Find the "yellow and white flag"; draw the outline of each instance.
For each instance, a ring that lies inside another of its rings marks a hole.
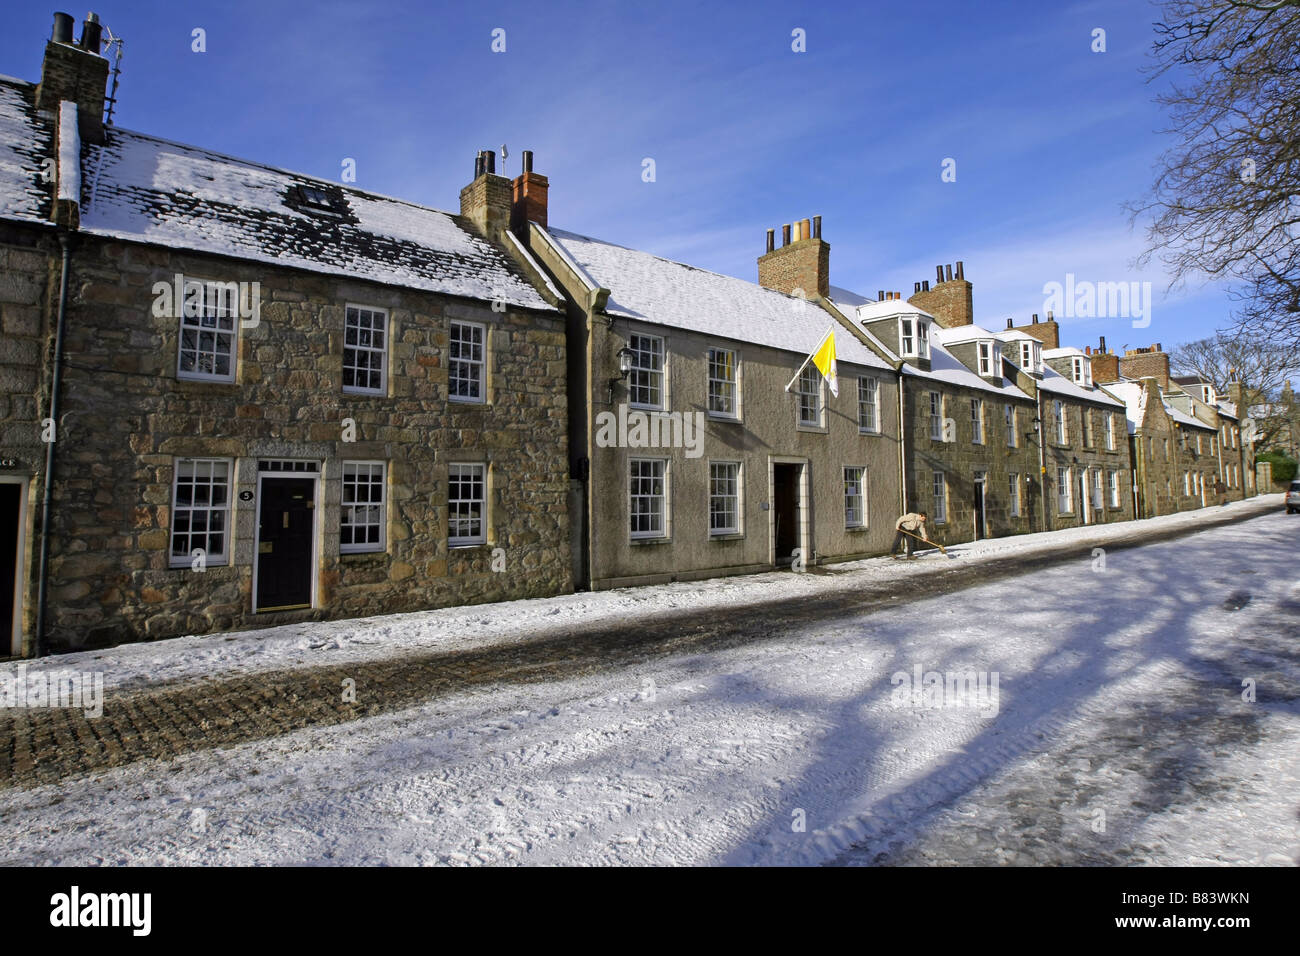
[[[794,377],[786,387],[787,392],[792,388],[809,361],[813,363],[828,383],[832,395],[838,397],[837,360],[835,337],[835,327],[832,325],[818,346],[801,365]]]

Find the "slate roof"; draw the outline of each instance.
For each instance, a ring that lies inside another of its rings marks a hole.
[[[91,234],[482,300],[499,299],[512,306],[554,311],[507,254],[481,237],[460,216],[209,151],[110,126],[103,145],[84,144],[82,150],[81,230]],[[53,133],[32,108],[35,86],[20,81],[0,80],[0,217],[41,221],[48,213],[52,185],[40,182],[40,158],[49,154]],[[317,187],[333,197],[338,206],[333,213],[312,211],[299,201],[297,186]]]
[[[816,303],[765,288],[752,282],[706,270],[575,233],[552,228],[541,232],[591,286],[611,289],[605,308],[608,314],[736,341],[767,346],[806,356],[819,344],[829,327],[834,327],[838,361],[885,370],[891,367]]]
[[[44,159],[53,157],[54,132],[52,122],[39,116],[34,107],[35,85],[0,75],[0,219],[52,225],[50,221],[54,184],[43,180]]]

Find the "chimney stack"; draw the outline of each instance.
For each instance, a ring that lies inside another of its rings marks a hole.
[[[495,174],[495,152],[490,150],[479,151],[475,160],[475,179],[460,191],[460,215],[467,219],[480,234],[488,238],[495,238],[511,226],[513,207],[511,182],[504,177]]]
[[[58,114],[60,101],[69,101],[77,105],[79,135],[82,142],[100,144],[104,142],[103,121],[109,63],[100,53],[102,27],[96,15],[91,12],[83,24],[80,45],[72,41],[73,18],[65,13],[56,13],[50,39],[46,45],[42,67],[41,79],[36,92],[36,108],[43,113]]]
[[[758,260],[759,282],[763,287],[788,294],[795,294],[799,289],[806,298],[829,296],[829,244],[821,238],[821,215],[794,221],[795,236],[791,242],[791,224],[782,225],[783,244],[779,249],[773,249],[769,238],[767,251]]]
[[[1095,384],[1105,384],[1120,381],[1120,365],[1118,356],[1106,353],[1104,348],[1093,352],[1090,357],[1092,379]]]
[[[1154,378],[1166,390],[1169,386],[1170,367],[1168,355],[1163,353],[1159,343],[1152,347],[1127,350],[1123,357],[1117,357],[1120,372],[1126,377],[1135,379]]]
[[[936,265],[936,283],[932,290],[927,279],[920,287],[907,301],[933,315],[941,327],[952,328],[973,324],[973,291],[971,283],[964,278],[964,265],[958,260],[956,279],[953,273],[953,265]]]
[[[524,149],[521,154],[522,173],[513,180],[511,211],[511,231],[521,238],[526,238],[528,222],[535,222],[544,229],[548,226],[548,204],[549,178],[533,171],[533,151]]]

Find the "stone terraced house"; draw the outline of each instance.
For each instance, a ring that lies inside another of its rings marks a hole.
[[[761,286],[549,226],[546,205],[534,202],[526,234],[528,246],[569,299],[571,449],[577,493],[574,503],[575,578],[593,589],[834,562],[883,553],[891,543],[899,505],[900,460],[895,373],[891,366],[816,302],[819,280],[823,290],[830,246],[811,231],[768,252],[788,274],[773,277],[760,262]],[[829,332],[838,352],[838,397],[807,358]],[[763,286],[777,281],[791,285],[782,291]]]
[[[565,319],[560,297],[508,231],[512,199],[485,167],[462,192],[459,216],[102,124],[106,66],[90,21],[78,44],[57,20],[39,84],[0,79],[0,303],[5,339],[0,368],[0,432],[5,536],[14,595],[0,654],[51,651],[184,634],[542,595],[570,590]]]

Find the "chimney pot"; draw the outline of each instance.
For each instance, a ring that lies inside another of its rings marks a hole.
[[[809,219],[805,218],[800,223],[800,231],[799,238],[804,239],[811,238],[811,223]]]
[[[821,223],[822,217],[818,215],[813,217],[813,238],[821,239]]]
[[[51,39],[55,42],[67,44],[73,44],[74,19],[70,14],[57,11],[54,15],[54,25]]]
[[[1162,343],[1156,343],[1153,351],[1157,352],[1161,352],[1162,351],[1161,344]]]
[[[485,150],[484,154],[486,165],[486,172],[490,174],[495,174],[496,170],[496,154],[494,150]]]
[[[1090,346],[1086,346],[1085,349],[1085,353],[1086,355],[1090,355],[1092,354]]]
[[[477,179],[484,174],[485,166],[483,151],[479,150],[476,154],[474,170],[474,179]]]
[[[82,49],[98,55],[100,53],[102,26],[99,21],[97,15],[91,12],[83,23],[82,33],[79,44]]]
[[[533,151],[529,150],[523,150],[521,154],[522,160],[522,173],[528,173],[533,171]]]
[[[1037,324],[1039,321],[1039,317],[1037,313],[1033,313],[1032,316],[1032,323]]]
[[[943,269],[942,265],[936,265],[936,284],[940,284],[944,281],[943,276]]]
[[[770,228],[766,230],[766,252],[769,253],[773,252],[775,247],[775,228]]]
[[[878,290],[878,296],[877,301],[884,301],[886,297],[885,296],[885,292],[882,290]]]
[[[964,279],[964,268],[963,263],[960,259],[956,263],[956,275],[957,279]]]
[[[782,246],[788,246],[791,241],[791,224],[783,224],[782,229]]]
[[[921,284],[919,281],[914,283],[914,294],[921,292]]]
[[[945,271],[946,273],[946,281],[952,281],[953,278],[952,265],[948,264]]]
[[[1008,317],[1007,322],[1007,329],[1013,329],[1013,319]]]
[[[1047,321],[1054,321],[1053,312],[1052,310],[1048,310],[1046,314],[1047,316]]]
[[[930,291],[930,284],[928,279],[922,282],[922,291]]]
[[[1099,350],[1104,354],[1106,351],[1106,347],[1105,340],[1104,336],[1100,336],[1099,341]]]

